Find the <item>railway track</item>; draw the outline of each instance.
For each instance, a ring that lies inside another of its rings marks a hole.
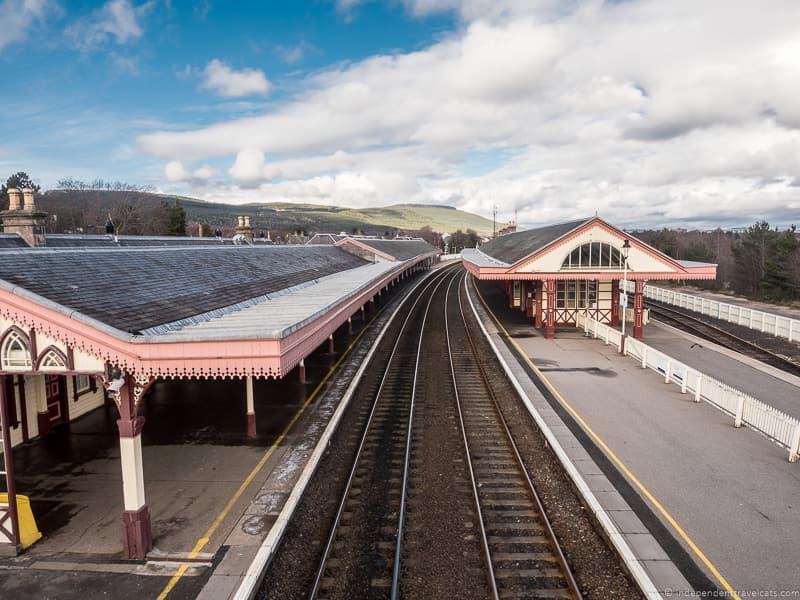
[[[753,342],[712,324],[706,322],[683,311],[675,309],[648,299],[647,305],[654,317],[665,323],[734,351],[755,359],[789,373],[800,376],[800,364],[788,358],[764,348]]]
[[[474,499],[479,518],[480,534],[489,587],[493,598],[581,598],[581,594],[499,406],[466,321],[460,291],[466,277],[459,277],[452,300],[450,294],[454,279],[450,281],[447,288],[444,317],[451,374]]]
[[[331,531],[317,571],[310,597],[315,598],[398,598],[399,584],[410,458],[410,441],[412,437],[416,391],[421,382],[418,377],[422,340],[431,302],[436,291],[455,268],[445,268],[428,282],[414,300],[403,322],[376,390],[369,414]]]

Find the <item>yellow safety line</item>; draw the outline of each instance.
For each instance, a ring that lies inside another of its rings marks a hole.
[[[494,321],[506,337],[533,370],[564,407],[616,465],[655,507],[715,577],[731,598],[741,600],[740,597],[716,567],[666,509],[589,425],[581,416],[567,401],[543,373],[530,359],[527,354],[511,336],[488,305],[477,286],[473,283],[473,287],[476,291],[481,302]]]
[[[328,371],[299,409],[274,442],[246,477],[204,534],[198,540],[188,556],[190,560],[196,558],[200,552],[209,542],[211,537],[249,485],[263,467],[309,405],[314,399],[331,376],[336,370],[375,319],[382,313],[382,307],[362,329],[340,357]],[[187,571],[190,565],[183,562],[158,596],[158,600],[164,600]]]

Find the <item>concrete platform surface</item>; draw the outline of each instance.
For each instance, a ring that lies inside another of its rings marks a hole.
[[[800,420],[800,378],[763,364],[726,349],[721,349],[713,343],[699,339],[653,320],[646,326],[644,342],[650,346],[706,374],[778,409]]]
[[[513,339],[576,412],[680,526],[734,590],[800,590],[800,572],[797,568],[797,544],[800,539],[800,467],[787,461],[785,451],[751,430],[733,428],[731,418],[705,403],[696,404],[676,386],[664,384],[662,378],[597,340],[585,339],[580,331],[558,331],[556,340],[545,340],[519,312],[507,310],[497,287],[487,282],[479,285],[490,304],[508,326]],[[627,475],[626,482],[639,492],[642,500],[712,581],[720,581],[679,535],[660,510]]]

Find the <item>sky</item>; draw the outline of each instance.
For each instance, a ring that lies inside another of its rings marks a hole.
[[[46,189],[63,178],[120,180],[154,187],[159,191],[230,203],[281,201],[371,207],[413,202],[450,205],[490,217],[496,205],[499,218],[530,226],[597,214],[621,227],[738,227],[763,219],[781,227],[800,221],[800,1],[735,2],[716,0],[343,0],[196,1],[166,0],[0,0],[0,128],[0,175],[25,170]]]

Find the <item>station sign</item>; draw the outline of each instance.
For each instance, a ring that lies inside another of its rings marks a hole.
[[[628,304],[628,294],[624,291],[620,291],[619,303],[621,307],[626,308],[627,308]]]

